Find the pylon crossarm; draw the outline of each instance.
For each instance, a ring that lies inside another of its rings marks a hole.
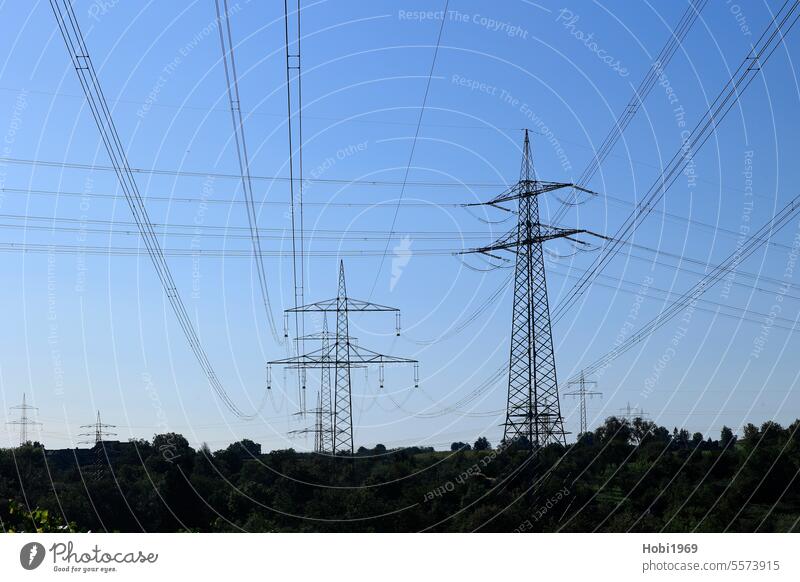
[[[414,359],[405,358],[387,355],[378,353],[363,347],[351,345],[350,351],[351,361],[355,363],[368,363],[391,364],[412,364],[419,362]]]
[[[288,431],[286,434],[291,437],[295,436],[299,436],[309,434],[315,432],[314,429],[306,428],[302,429],[300,429]]]
[[[567,188],[573,189],[593,195],[598,195],[598,193],[573,183],[565,183],[534,180],[522,180],[504,192],[487,202],[465,204],[464,206],[495,206],[504,210],[508,209],[497,205],[515,200],[536,196],[557,190]]]
[[[306,340],[331,341],[331,340],[335,341],[336,333],[328,332],[320,332],[316,333],[308,334],[296,339],[301,340]],[[350,341],[353,342],[357,341],[358,338],[350,336]]]
[[[465,251],[461,254],[479,253],[488,254],[500,250],[507,250],[523,246],[527,246],[560,238],[566,238],[578,242],[583,242],[569,237],[578,234],[587,233],[587,231],[580,229],[563,229],[555,227],[542,227],[542,232],[539,236],[522,239],[518,239],[508,235],[500,239],[493,244],[483,247],[479,247]]]
[[[267,362],[268,365],[278,365],[282,364],[295,365],[302,365],[316,363],[323,363],[330,362],[332,358],[333,349],[330,347],[326,348],[321,348],[305,354]]]
[[[381,311],[394,312],[398,312],[399,309],[391,307],[356,299],[346,298],[346,310],[350,312],[376,312]],[[307,312],[335,312],[341,308],[337,303],[337,299],[326,300],[294,308],[287,309],[286,313]]]
[[[325,300],[285,310],[286,313],[307,312],[328,312],[330,311],[335,312],[337,307],[337,298]]]
[[[382,311],[399,312],[399,309],[365,301],[356,299],[347,298],[347,311]]]
[[[467,203],[460,205],[463,207],[490,206],[496,205],[500,199],[509,197],[513,197],[519,190],[520,186],[520,182],[518,182],[511,186],[493,199],[489,201],[485,202],[479,202]],[[504,208],[503,208],[505,210],[509,210]]]
[[[419,362],[416,360],[383,354],[351,344],[349,348],[349,358],[338,360],[335,355],[335,343],[328,350],[320,349],[298,356],[267,362],[271,364],[285,364],[292,368],[304,368],[331,367],[348,365],[355,366],[363,364],[413,364]]]
[[[543,182],[535,180],[521,180],[518,184],[514,192],[511,192],[505,195],[501,195],[490,201],[491,206],[512,201],[536,196],[553,191],[574,186],[574,184],[569,183]]]

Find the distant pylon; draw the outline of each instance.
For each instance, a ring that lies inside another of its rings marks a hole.
[[[587,418],[587,414],[586,397],[589,396],[591,398],[597,395],[602,396],[602,392],[587,390],[587,386],[597,386],[597,381],[587,381],[585,378],[582,370],[579,380],[567,382],[569,386],[577,385],[578,389],[564,394],[568,396],[575,396],[580,398],[580,434],[584,434],[588,431]]]
[[[640,408],[632,407],[631,406],[629,401],[626,406],[626,407],[619,409],[621,418],[628,421],[630,423],[636,418],[645,418],[649,414]]]
[[[26,404],[26,394],[24,392],[23,397],[22,404],[20,405],[10,407],[11,410],[20,410],[20,416],[18,419],[7,422],[10,425],[18,425],[20,428],[20,446],[24,446],[29,442],[28,435],[28,426],[42,425],[41,423],[35,421],[28,416],[28,411],[38,410],[38,408]]]
[[[496,258],[495,252],[509,250],[516,254],[507,405],[504,440],[513,441],[525,438],[534,449],[553,443],[566,444],[560,408],[544,262],[543,242],[563,237],[578,244],[588,244],[573,237],[578,234],[592,234],[587,231],[546,225],[540,222],[538,197],[545,193],[564,188],[571,188],[586,192],[592,192],[575,184],[539,181],[536,177],[533,168],[528,130],[525,131],[520,180],[515,185],[488,202],[470,205],[487,205],[514,212],[501,204],[517,200],[518,206],[518,220],[515,228],[491,245],[466,251],[470,253],[481,253]]]
[[[331,365],[324,365],[320,370],[321,377],[320,382],[319,403],[318,407],[319,411],[318,415],[319,431],[319,453],[334,452],[334,435],[331,374]],[[330,343],[331,337],[328,330],[327,321],[327,315],[323,313],[322,349],[325,354],[330,353]]]
[[[113,425],[102,423],[99,410],[98,410],[95,424],[81,425],[81,428],[95,429],[92,432],[82,433],[78,436],[87,437],[93,437],[93,440],[84,440],[80,443],[87,444],[94,443],[94,476],[95,480],[100,480],[104,475],[106,463],[106,456],[104,444],[105,437],[112,436],[116,436],[117,433],[111,432],[105,429],[112,428],[117,428]]]
[[[89,437],[94,437],[94,443],[97,444],[102,442],[106,436],[116,436],[117,433],[115,433],[105,430],[108,428],[116,428],[115,425],[106,424],[101,421],[100,411],[98,409],[95,423],[91,424],[83,425],[79,428],[86,428],[95,429],[90,433],[82,433],[78,436]],[[85,439],[85,443],[89,444],[92,442]]]
[[[333,453],[333,422],[331,388],[331,365],[323,365],[320,369],[320,386],[317,398],[317,407],[313,410],[314,416],[314,427],[291,431],[290,434],[302,435],[313,433],[315,437],[314,452],[319,453]],[[320,340],[323,354],[329,354],[332,334],[328,331],[327,315],[323,313],[323,327],[321,332],[300,337],[303,341]],[[351,337],[351,342],[355,343],[355,338]]]
[[[339,262],[338,293],[336,298],[331,299],[293,308],[286,311],[299,313],[312,312],[335,312],[337,321],[334,341],[323,345],[320,349],[294,357],[268,362],[274,364],[284,365],[302,370],[313,368],[322,369],[324,378],[325,370],[335,369],[335,383],[333,387],[332,430],[331,450],[332,454],[352,454],[353,446],[351,368],[377,365],[382,369],[385,364],[413,364],[415,387],[419,381],[417,360],[403,358],[381,354],[357,345],[349,333],[349,314],[355,312],[375,312],[379,311],[399,313],[398,309],[351,298],[347,294],[343,262]],[[325,405],[323,397],[323,406],[318,407],[321,412]],[[399,318],[397,330],[399,335]]]
[[[322,440],[323,431],[322,424],[322,392],[318,393],[315,423],[315,441],[314,452],[319,453],[324,452],[324,446]]]

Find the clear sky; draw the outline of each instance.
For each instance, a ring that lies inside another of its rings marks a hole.
[[[405,333],[395,339],[393,317],[383,314],[352,316],[351,331],[366,348],[421,360],[421,387],[413,389],[411,369],[387,370],[386,387],[379,389],[377,371],[354,371],[355,446],[420,444],[440,447],[484,434],[495,444],[502,435],[506,380],[511,308],[510,269],[490,269],[479,257],[455,257],[451,252],[491,241],[511,226],[513,217],[492,209],[466,210],[459,204],[488,199],[518,177],[523,126],[531,128],[536,172],[544,180],[571,181],[579,177],[687,6],[687,2],[450,1],[424,115],[387,258],[378,272],[397,205],[442,18],[443,2],[302,2],[305,208],[308,302],[335,296],[338,258],[345,260],[349,295],[401,308]],[[285,436],[312,422],[296,417],[296,381],[276,368],[270,397],[256,420],[245,422],[230,415],[214,396],[179,330],[112,172],[48,3],[0,2],[0,306],[0,391],[5,421],[26,392],[43,425],[31,434],[53,449],[74,444],[99,409],[123,439],[174,430],[216,449],[246,436],[272,448],[311,448],[314,439]],[[269,331],[260,300],[240,182],[222,175],[238,172],[213,0],[182,2],[75,1],[74,6],[132,167],[144,170],[135,174],[184,300],[220,378],[233,399],[245,412],[257,408],[265,388],[265,362],[286,355]],[[611,348],[617,338],[645,323],[735,248],[742,225],[760,226],[797,193],[800,113],[795,65],[800,42],[794,29],[694,161],[695,176],[682,176],[635,235],[636,248],[626,247],[553,330],[559,378],[565,380]],[[798,416],[798,327],[800,270],[792,270],[790,248],[800,229],[797,219],[741,266],[731,285],[711,289],[686,319],[671,322],[596,378],[603,397],[588,403],[592,426],[630,403],[659,423],[717,435],[720,428],[773,419],[786,424]],[[681,144],[682,121],[692,128],[784,1],[718,2],[708,5],[619,143],[588,186],[602,194],[568,211],[560,224],[613,234]],[[288,183],[288,169],[283,2],[233,2],[231,19],[251,166],[254,182],[273,313],[282,329],[281,310],[292,306]],[[554,307],[597,255],[557,241],[547,248],[549,296]],[[577,400],[561,398],[567,430],[578,431]],[[542,198],[543,222],[560,208],[558,196]],[[1,444],[15,444],[18,432],[10,427]],[[315,402],[316,381],[309,378],[308,402]],[[779,316],[764,328],[770,311]]]

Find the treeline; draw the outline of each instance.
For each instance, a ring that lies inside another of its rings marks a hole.
[[[525,442],[491,444],[483,437],[472,443],[453,443],[450,452],[417,447],[389,450],[380,445],[346,458],[282,450],[263,453],[259,444],[245,440],[213,453],[206,445],[194,451],[183,436],[173,433],[157,435],[151,441],[107,442],[94,449],[49,451],[37,443],[0,451],[0,524],[5,531],[122,531],[126,532],[345,531],[411,532],[416,531],[609,531],[688,531],[781,532],[798,531],[800,516],[800,420],[785,428],[773,422],[747,426],[739,439],[726,427],[716,439],[678,429],[672,431],[639,418],[630,422],[613,417],[569,446],[551,445],[533,455]]]

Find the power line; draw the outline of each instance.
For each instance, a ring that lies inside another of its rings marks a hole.
[[[123,195],[93,192],[84,192],[2,187],[0,192],[7,193],[41,196],[91,198],[118,200],[124,199]],[[246,200],[206,198],[200,197],[147,195],[142,198],[147,202],[154,202],[204,204],[238,205],[247,204]],[[363,208],[378,209],[382,206],[395,205],[395,201],[386,200],[373,202],[321,202],[305,201],[304,206],[312,206],[338,208]],[[453,208],[463,208],[463,202],[420,202],[404,201],[400,203],[404,207],[431,208],[431,206]],[[288,202],[273,200],[259,200],[259,206],[288,206]]]
[[[397,199],[398,203],[403,200],[413,158],[418,139],[428,97],[431,83],[440,46],[445,22],[447,20],[446,16],[448,12],[449,0],[445,0],[443,15],[445,15],[441,20],[434,52],[429,71],[422,103],[420,109],[414,136],[411,147],[399,195]],[[381,273],[389,247],[388,240],[380,261],[370,293],[370,298],[373,294]],[[396,224],[400,206],[396,205],[389,232],[393,232]]]
[[[302,91],[300,0],[297,0],[296,18],[297,22],[296,35],[296,51],[293,55],[290,51],[290,14],[288,6],[288,0],[284,0],[285,61],[287,108],[288,151],[291,235],[293,296],[295,308],[304,304],[305,270],[304,247],[303,176]],[[295,173],[295,163],[292,91],[293,79],[297,83],[297,167]],[[301,413],[305,414],[305,370],[300,370],[298,377],[298,395]],[[305,334],[303,317],[295,311],[295,338],[302,338]],[[302,352],[305,342],[301,339],[296,347]],[[295,194],[295,181],[299,182],[296,196]],[[293,78],[292,70],[298,71]]]
[[[48,167],[111,172],[115,171],[113,166],[72,162],[37,160],[0,156],[0,162],[11,164],[39,167]],[[241,180],[243,175],[229,173],[130,167],[131,174],[167,175],[171,176],[205,178],[210,177],[224,179]],[[305,184],[318,183],[368,187],[394,187],[403,185],[403,181],[319,178],[307,178]],[[505,187],[506,184],[482,182],[468,182],[406,181],[407,185],[421,187],[454,188],[461,190],[465,188],[479,189],[495,189]],[[251,180],[278,182],[295,182],[299,179],[281,176],[251,175]]]
[[[698,305],[693,308],[697,311],[708,313],[718,316],[761,325],[769,317],[775,328],[791,332],[800,332],[800,328],[795,320],[779,316],[775,316],[706,299],[697,299],[696,302],[711,306],[703,308]],[[640,296],[644,299],[657,299],[648,295],[641,295],[641,284],[616,277],[601,275],[601,277],[609,281],[609,283],[596,282],[598,286],[610,289],[630,295]],[[662,295],[662,301],[671,301],[680,297],[680,293],[670,291],[649,285],[648,292],[652,291]],[[579,279],[578,275],[567,275],[554,270],[557,273],[570,279]],[[620,283],[630,285],[631,289],[620,288]],[[719,310],[722,309],[727,310],[728,313]]]
[[[584,367],[590,374],[607,366],[615,359],[649,336],[683,311],[684,307],[689,306],[710,288],[719,282],[733,268],[755,252],[775,233],[784,228],[800,209],[800,194],[794,198],[752,236],[746,240],[744,244],[693,286],[682,294],[650,321],[624,341],[589,365]]]
[[[788,11],[784,11],[789,0],[773,18],[759,39],[712,103],[707,111],[688,136],[661,174],[655,181],[631,214],[618,229],[609,248],[595,261],[585,276],[574,285],[565,299],[558,304],[554,312],[554,321],[559,321],[576,302],[590,284],[595,275],[603,270],[619,251],[622,241],[627,241],[655,205],[659,202],[692,160],[694,156],[703,146],[736,103],[788,32],[792,29],[798,17],[794,17],[784,33],[780,30],[792,17],[798,6],[798,0],[793,1]]]
[[[230,21],[230,14],[227,0],[223,0],[224,11],[220,10],[220,0],[215,0],[216,13],[220,43],[222,51],[222,59],[225,71],[226,87],[229,102],[239,169],[242,177],[241,183],[247,208],[247,213],[249,226],[260,289],[268,323],[273,337],[278,344],[282,342],[275,324],[269,297],[266,272],[264,266],[258,228],[258,216],[255,206],[243,118],[241,113],[239,88]]]
[[[635,90],[630,100],[616,120],[588,165],[575,184],[586,186],[598,170],[606,158],[613,149],[651,91],[667,66],[688,32],[707,3],[707,0],[697,0],[689,5],[659,53],[643,79]],[[562,219],[568,208],[568,204],[563,204],[554,217],[553,222],[558,222]]]
[[[0,188],[0,192],[36,196],[43,196],[89,198],[94,198],[114,200],[124,199],[124,196],[106,193],[88,192],[82,192],[5,187]],[[180,196],[165,196],[149,195],[142,198],[146,201],[174,203],[237,205],[246,204],[245,200],[207,198]],[[318,202],[308,201],[304,202],[304,206],[310,206],[338,208],[362,208],[379,209],[384,206],[392,205],[394,207],[395,202],[391,200],[380,200],[373,202]],[[463,208],[463,202],[419,202],[405,201],[400,204],[404,207],[428,208],[432,206],[450,208]],[[287,206],[288,202],[272,200],[260,200],[258,206]]]
[[[86,198],[117,200],[125,199],[124,195],[92,192],[82,192],[5,187],[0,189],[4,193],[44,196]],[[663,216],[667,220],[683,223],[715,234],[719,234],[738,239],[742,233],[732,229],[653,208],[653,213]],[[154,196],[142,196],[146,202],[157,201],[171,204],[176,203],[236,205],[248,203],[244,200],[220,199],[211,199],[181,196]],[[339,208],[362,208],[377,209],[391,205],[393,210],[395,202],[387,200],[367,203],[349,202],[304,202],[304,206],[313,206]],[[619,197],[604,193],[602,197],[620,206],[635,207],[634,203]],[[405,201],[400,203],[403,207],[430,208],[432,203],[413,202]],[[460,202],[444,203],[436,202],[435,207],[464,208],[464,204]],[[193,225],[192,229],[223,228],[230,230],[245,228],[230,225],[223,227]],[[286,206],[287,202],[261,200],[259,206],[273,205]],[[770,241],[768,244],[777,248],[789,248],[788,245]],[[27,218],[24,216],[2,215],[7,218]],[[400,236],[407,231],[395,231],[395,235]],[[76,218],[74,222],[87,222]],[[264,232],[265,228],[259,228],[260,233]],[[285,229],[270,229],[283,232]],[[42,219],[52,220],[51,216]],[[460,231],[453,231],[454,236]],[[315,229],[311,233],[320,231]],[[346,232],[355,232],[353,229]]]
[[[239,417],[254,418],[258,412],[247,416],[237,407],[220,382],[196,332],[181,297],[150,219],[102,90],[70,0],[50,0],[50,4],[88,104],[115,173],[128,202],[133,216],[140,230],[143,241],[181,328],[191,349],[207,377],[209,384],[229,410]]]
[[[0,252],[18,252],[38,254],[77,254],[139,257],[150,253],[146,248],[136,247],[106,246],[95,246],[60,244],[16,243],[0,242]],[[162,248],[160,255],[174,257],[206,257],[229,258],[252,258],[252,250],[216,249],[202,249]],[[383,251],[377,249],[369,251],[356,249],[348,250],[340,250],[334,249],[325,251],[312,251],[306,254],[316,257],[330,257],[335,258],[339,256],[360,257],[379,257]],[[451,257],[462,249],[452,248],[450,249],[415,249],[415,257]],[[263,251],[263,257],[280,258],[291,258],[291,251]]]

